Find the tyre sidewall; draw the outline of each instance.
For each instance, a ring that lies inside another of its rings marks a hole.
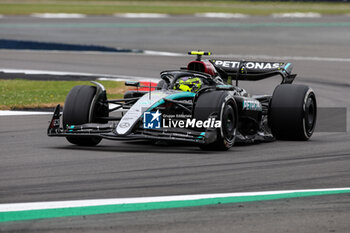
[[[315,95],[312,89],[307,86],[303,85],[289,84],[282,84],[277,86],[273,94],[272,99],[270,103],[269,114],[269,124],[271,128],[272,133],[277,139],[286,140],[308,140],[312,135],[315,127],[316,121],[317,112],[316,99]],[[311,98],[314,104],[314,120],[311,128],[307,130],[306,123],[306,107],[307,101]]]
[[[67,125],[79,125],[93,122],[94,120],[93,118],[95,114],[91,114],[90,109],[95,106],[91,106],[96,93],[96,87],[93,86],[83,85],[73,87],[67,96],[65,102],[63,110],[63,128],[67,130]],[[98,144],[103,138],[96,136],[67,136],[66,138],[70,143],[83,146],[93,146]]]
[[[235,138],[237,127],[238,120],[236,103],[233,97],[230,93],[223,91],[217,91],[211,92],[204,93],[200,96],[198,98],[196,102],[193,115],[195,119],[205,121],[211,116],[215,116],[216,120],[221,120],[221,128],[216,129],[217,133],[217,138],[216,142],[209,144],[201,146],[202,149],[209,150],[226,150],[233,146]],[[229,105],[232,109],[234,118],[234,125],[233,136],[231,140],[227,139],[224,134],[224,128],[223,119],[225,112],[228,108]]]

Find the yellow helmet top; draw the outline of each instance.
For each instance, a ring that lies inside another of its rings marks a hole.
[[[184,79],[180,79],[178,83],[175,84],[174,88],[175,90],[179,90],[189,92],[196,92],[201,88],[202,84],[202,82],[200,78],[182,78]]]

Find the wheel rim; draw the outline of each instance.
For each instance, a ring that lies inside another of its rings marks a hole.
[[[222,119],[223,135],[225,140],[230,141],[231,141],[234,139],[235,135],[235,117],[234,112],[231,106],[229,105],[226,106]]]
[[[305,108],[305,125],[306,133],[309,135],[313,132],[315,124],[316,116],[316,106],[314,98],[311,97],[313,96],[309,96],[306,103]]]

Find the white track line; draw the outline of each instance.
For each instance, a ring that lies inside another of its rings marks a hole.
[[[292,13],[278,13],[272,14],[272,17],[275,18],[319,18],[323,16],[320,13],[310,12],[303,13],[299,12],[296,12]]]
[[[154,13],[127,13],[123,14],[115,14],[113,15],[117,17],[130,18],[166,18],[170,16],[171,15],[166,14]]]
[[[161,79],[157,78],[148,78],[144,77],[130,76],[119,76],[115,78],[111,77],[105,77],[99,78],[96,80],[101,81],[128,81],[132,80],[134,81],[149,82],[147,81],[153,82],[157,82]]]
[[[16,111],[4,110],[0,110],[0,116],[20,116],[37,115],[51,115],[54,113],[50,112],[44,112],[28,111]]]
[[[3,18],[5,17],[2,15],[0,15],[0,19]]]
[[[87,16],[83,14],[73,13],[35,13],[30,15],[33,17],[40,18],[44,18],[61,19],[65,19],[80,18],[84,18]]]
[[[78,76],[97,77],[101,77],[97,79],[99,80],[103,80],[120,81],[132,80],[141,81],[150,81],[159,80],[159,79],[151,77],[147,77],[131,76],[123,75],[103,74],[86,73],[76,72],[55,71],[41,70],[36,70],[18,69],[14,69],[0,68],[0,72],[7,73],[20,73],[28,75],[47,75],[68,76]]]
[[[232,58],[237,59],[241,58],[248,59],[263,59],[284,60],[290,60],[311,61],[317,61],[336,62],[350,62],[350,58],[346,58],[324,57],[316,57],[294,56],[277,56],[261,55],[257,55],[251,54],[253,55],[241,54],[213,54],[214,57],[227,58]],[[168,52],[157,51],[145,50],[144,53],[145,55],[164,56],[171,56],[186,57],[189,55],[185,54]]]
[[[167,196],[150,197],[130,198],[103,199],[81,200],[49,202],[16,203],[8,204],[0,204],[0,212],[21,211],[32,210],[45,209],[68,208],[77,207],[96,206],[109,205],[126,204],[145,203],[158,202],[179,201],[198,200],[203,199],[216,198],[235,197],[252,196],[267,195],[282,194],[306,192],[335,191],[346,190],[350,190],[350,188],[337,188],[333,189],[318,189],[298,190],[276,191],[251,192],[233,193],[209,194],[189,195]]]
[[[272,59],[277,60],[275,59],[281,60],[279,59],[289,60],[312,61],[338,62],[350,62],[350,58],[325,57],[318,57],[296,56],[275,56],[256,54],[246,55],[248,54],[212,54],[213,57],[228,58],[241,59],[239,58],[252,59]],[[143,53],[135,53],[140,56],[144,55],[161,56],[187,57],[189,56],[184,53],[166,52],[162,51],[144,50]],[[111,53],[93,51],[73,51],[75,52],[69,51],[44,51],[46,53],[54,53],[65,54],[70,53],[93,54],[106,55],[110,55]],[[22,50],[21,53],[25,52],[32,53],[42,53],[43,51],[38,51]],[[129,56],[127,55],[133,56],[136,54],[134,53],[126,53],[122,56]],[[118,75],[103,74],[102,76],[106,75],[107,76],[121,77]],[[6,51],[17,52],[14,50],[3,50]],[[2,67],[0,71],[1,72]],[[129,76],[132,77],[134,76]],[[150,78],[145,78],[148,79]]]
[[[213,18],[224,18],[228,19],[233,18],[248,18],[249,16],[249,15],[237,13],[220,13],[212,12],[208,12],[206,13],[199,13],[195,14],[196,17],[200,17]]]
[[[180,53],[166,52],[158,51],[148,50],[144,50],[143,54],[148,55],[166,56],[183,56],[185,55]]]
[[[278,56],[258,55],[252,55],[234,54],[231,54],[227,55],[215,55],[219,57],[235,58],[239,58],[258,59],[264,59],[283,60],[291,60],[310,61],[317,61],[336,62],[350,62],[350,58],[344,58],[324,57],[314,57],[294,56]]]
[[[44,74],[51,75],[63,75],[61,76],[68,75],[87,76],[94,76],[95,74],[87,73],[75,72],[53,71],[43,70],[39,70],[21,69],[14,69],[0,68],[0,72],[9,73],[20,73],[38,75]],[[103,75],[101,74],[96,74],[97,75]]]

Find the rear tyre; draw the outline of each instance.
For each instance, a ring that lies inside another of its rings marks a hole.
[[[270,105],[269,118],[269,122],[272,133],[277,139],[284,140],[307,140],[312,136],[316,124],[317,110],[316,96],[312,89],[305,85],[287,84],[283,84],[276,87],[274,91]]]
[[[87,123],[93,122],[94,119],[89,118],[94,118],[93,113],[90,117],[90,110],[92,102],[96,92],[96,87],[93,86],[83,85],[73,87],[67,96],[65,102],[63,112],[63,126],[66,130],[67,125],[79,125]],[[67,136],[66,138],[70,143],[82,146],[94,146],[98,144],[102,139],[101,137],[93,136]]]
[[[221,128],[216,129],[217,137],[216,141],[212,143],[199,146],[202,150],[219,151],[224,151],[229,149],[233,146],[236,136],[237,125],[238,121],[237,108],[236,103],[233,97],[230,97],[228,93],[224,91],[217,91],[213,92],[209,92],[201,94],[195,104],[194,115],[195,119],[204,121],[215,116],[216,120],[221,120]]]

